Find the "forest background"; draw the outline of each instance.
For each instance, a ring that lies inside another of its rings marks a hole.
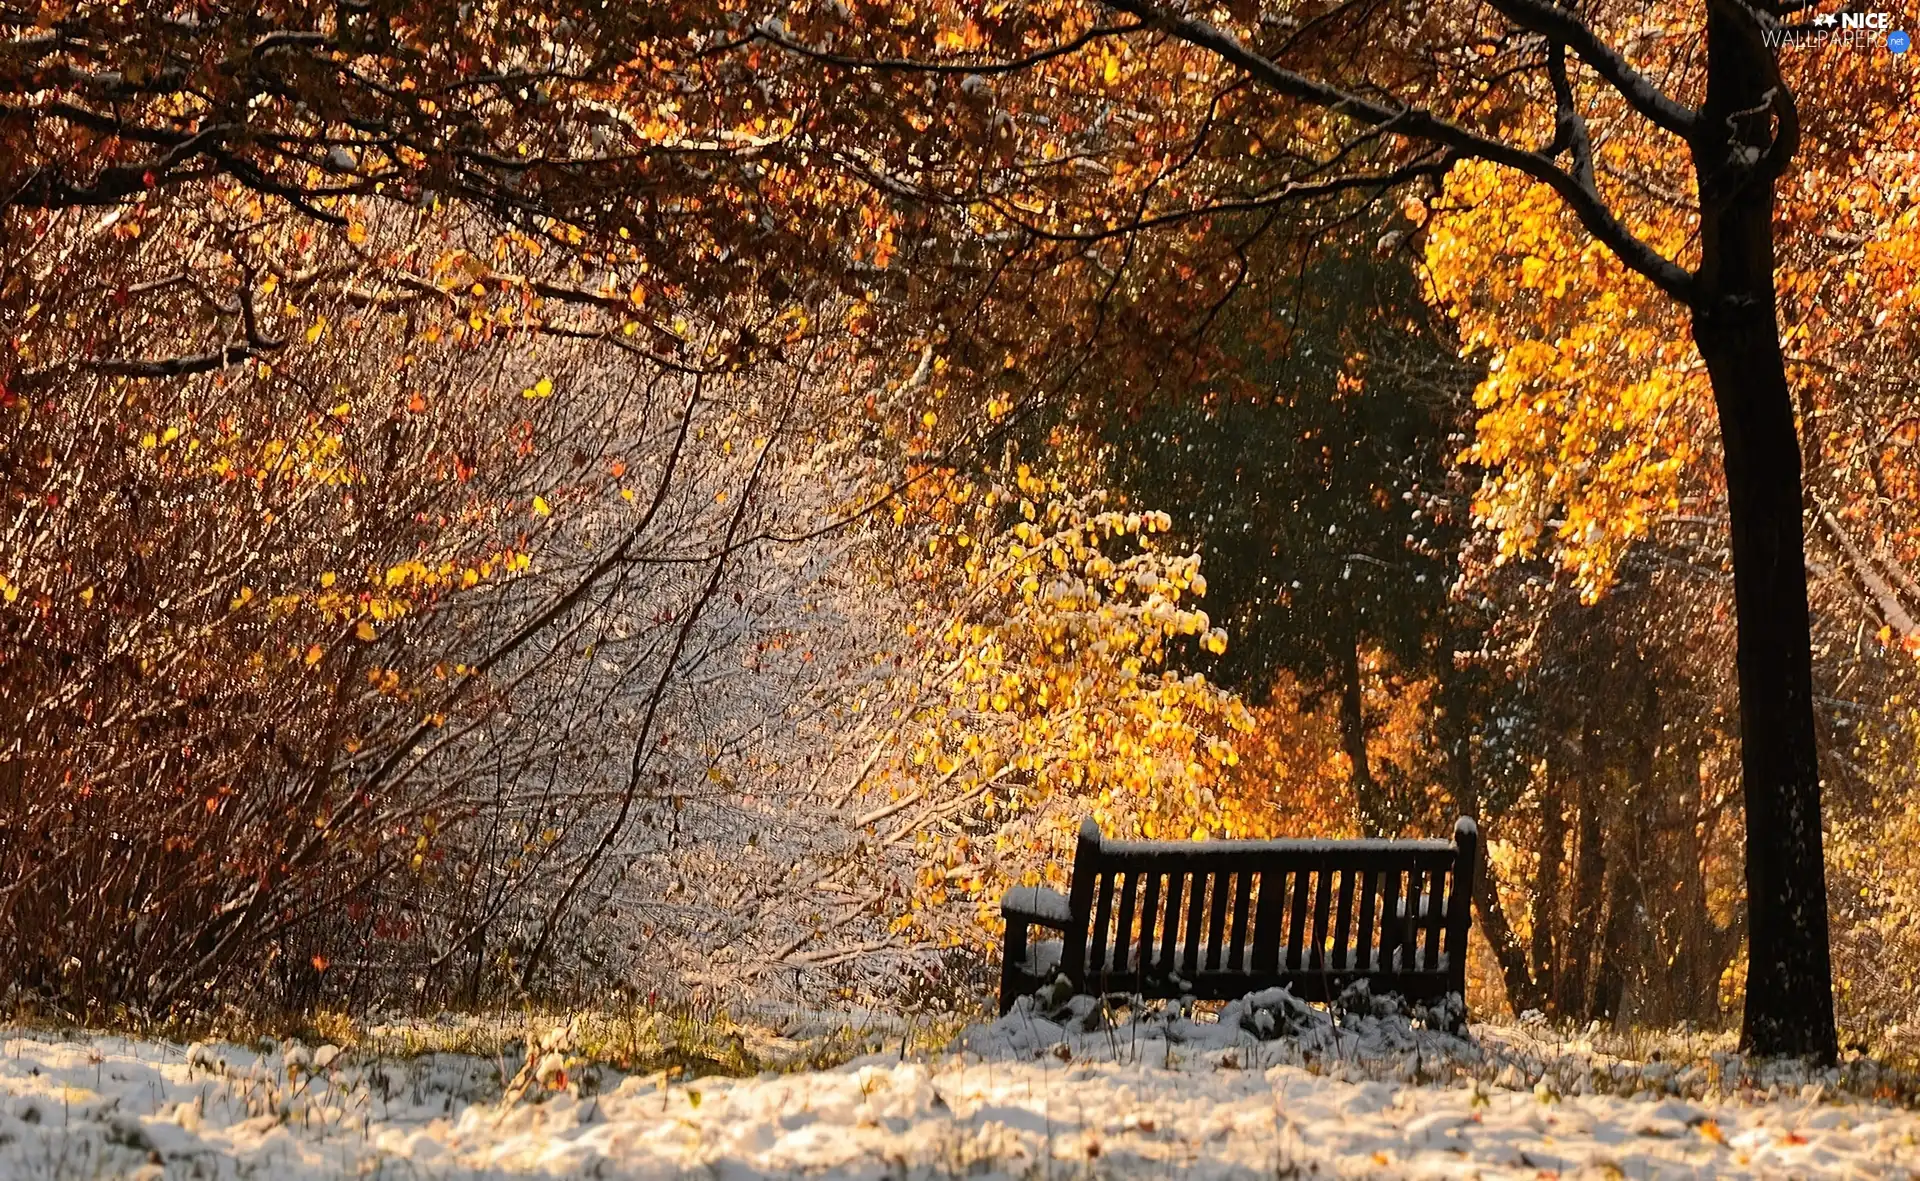
[[[0,64],[0,836],[0,942],[15,997],[74,1015],[196,1012],[224,1004],[476,1006],[540,997],[785,995],[896,1006],[971,1004],[989,988],[998,891],[1063,878],[1078,818],[1145,837],[1438,833],[1467,812],[1488,836],[1472,1005],[1634,1025],[1736,1023],[1746,978],[1740,737],[1727,491],[1712,387],[1680,307],[1598,241],[1550,183],[1467,155],[1410,156],[1310,105],[1272,105],[1242,66],[1121,5],[663,4],[616,16],[580,5],[10,5]],[[1775,189],[1777,312],[1800,438],[1834,995],[1844,1045],[1919,1053],[1920,527],[1912,306],[1920,227],[1911,61],[1838,41],[1778,49],[1799,142]],[[1614,99],[1607,66],[1575,65],[1521,3],[1224,5],[1205,14],[1271,54],[1330,74],[1359,63],[1483,126],[1554,137],[1555,99],[1580,112],[1587,178],[1640,238],[1683,260],[1698,252],[1699,198],[1676,150]],[[1678,94],[1703,86],[1703,16],[1595,4],[1589,21]]]

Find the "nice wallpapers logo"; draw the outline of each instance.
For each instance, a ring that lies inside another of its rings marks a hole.
[[[1766,41],[1774,47],[1803,47],[1839,43],[1863,49],[1885,48],[1892,55],[1904,55],[1911,47],[1911,39],[1906,31],[1895,27],[1893,14],[1885,12],[1844,11],[1815,13],[1805,23],[1780,26],[1763,34]]]

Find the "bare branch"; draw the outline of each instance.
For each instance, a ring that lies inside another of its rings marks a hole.
[[[1556,42],[1549,46],[1547,68],[1555,99],[1555,144],[1570,150],[1573,160],[1573,177],[1587,188],[1595,188],[1592,145],[1586,122],[1579,112],[1566,67],[1564,46]]]
[[[721,50],[738,48],[756,41],[762,41],[817,62],[853,69],[944,75],[991,75],[1017,72],[1074,52],[1100,39],[1122,35],[1144,28],[1143,23],[1109,26],[1094,26],[1078,37],[1018,59],[991,61],[946,63],[906,58],[869,58],[831,53],[795,41],[765,23],[746,37],[715,48]]]
[[[1883,578],[1874,564],[1852,539],[1833,512],[1823,507],[1820,512],[1821,519],[1836,544],[1853,568],[1861,584],[1873,600],[1878,615],[1898,639],[1903,640],[1920,634],[1920,626],[1906,609],[1895,589]]]
[[[1394,108],[1281,66],[1247,47],[1235,36],[1212,24],[1163,11],[1153,0],[1103,0],[1109,6],[1131,14],[1185,42],[1210,51],[1242,69],[1275,93],[1344,115],[1367,126],[1380,127],[1398,136],[1443,145],[1459,154],[1508,166],[1553,188],[1591,234],[1614,252],[1626,265],[1684,304],[1691,305],[1697,296],[1694,276],[1635,235],[1614,215],[1596,189],[1559,167],[1549,156],[1476,132],[1418,108]]]
[[[1699,115],[1674,100],[1600,39],[1580,15],[1549,0],[1487,0],[1491,6],[1523,28],[1546,37],[1553,44],[1569,47],[1604,79],[1638,112],[1656,125],[1685,139],[1698,127]]]

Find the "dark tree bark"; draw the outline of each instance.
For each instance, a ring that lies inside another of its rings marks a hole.
[[[1344,632],[1339,646],[1340,680],[1339,720],[1342,743],[1351,765],[1351,781],[1367,835],[1387,835],[1391,827],[1391,817],[1371,772],[1368,754],[1364,708],[1364,686],[1358,648],[1358,625],[1351,607],[1347,605],[1340,612]]]
[[[1705,865],[1706,843],[1702,835],[1702,763],[1700,739],[1688,733],[1681,738],[1673,755],[1675,786],[1669,795],[1672,812],[1668,822],[1676,852],[1670,857],[1677,879],[1674,890],[1678,935],[1675,941],[1671,1018],[1713,1027],[1720,1017],[1719,982],[1737,942],[1715,925],[1709,908]]]
[[[1639,924],[1634,921],[1632,869],[1620,858],[1613,858],[1607,868],[1605,879],[1605,902],[1596,957],[1592,969],[1592,993],[1584,1015],[1589,1020],[1598,1020],[1620,1027],[1627,1023],[1620,1020],[1626,998],[1630,966],[1640,960]]]
[[[1568,924],[1569,938],[1558,982],[1557,1009],[1563,1015],[1582,1015],[1588,1008],[1589,965],[1602,912],[1602,893],[1605,883],[1606,862],[1599,805],[1604,794],[1605,764],[1601,761],[1598,735],[1590,731],[1583,746],[1584,764],[1581,785],[1571,905]]]
[[[1566,824],[1561,789],[1556,777],[1557,766],[1549,762],[1542,791],[1540,833],[1537,853],[1539,865],[1530,911],[1532,972],[1543,998],[1553,997],[1557,964],[1555,931],[1560,903],[1562,859],[1565,855]]]
[[[1467,695],[1451,659],[1455,644],[1450,638],[1443,646],[1437,672],[1440,683],[1441,708],[1438,728],[1458,814],[1475,818],[1480,825],[1482,839],[1477,844],[1473,907],[1500,969],[1509,1004],[1515,1012],[1544,1008],[1545,998],[1534,973],[1529,968],[1526,952],[1511,926],[1500,896],[1498,881],[1487,852],[1490,841],[1490,820],[1482,814],[1480,796],[1474,775]]]
[[[1692,309],[1693,334],[1711,380],[1721,427],[1732,539],[1745,810],[1749,961],[1742,1043],[1751,1053],[1835,1060],[1838,1047],[1834,1026],[1804,544],[1801,455],[1774,302],[1773,186],[1754,177],[1754,157],[1770,155],[1792,136],[1791,109],[1779,106],[1780,80],[1770,54],[1748,27],[1715,4],[1708,18],[1708,90],[1692,149],[1700,186],[1702,255]]]

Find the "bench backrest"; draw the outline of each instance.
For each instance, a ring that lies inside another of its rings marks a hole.
[[[1082,827],[1075,860],[1061,970],[1091,991],[1227,999],[1269,986],[1290,985],[1302,999],[1331,1000],[1356,979],[1368,979],[1375,990],[1425,1000],[1464,990],[1467,933],[1478,838],[1474,820],[1460,818],[1452,842],[1433,840],[1110,842],[1090,819]]]

